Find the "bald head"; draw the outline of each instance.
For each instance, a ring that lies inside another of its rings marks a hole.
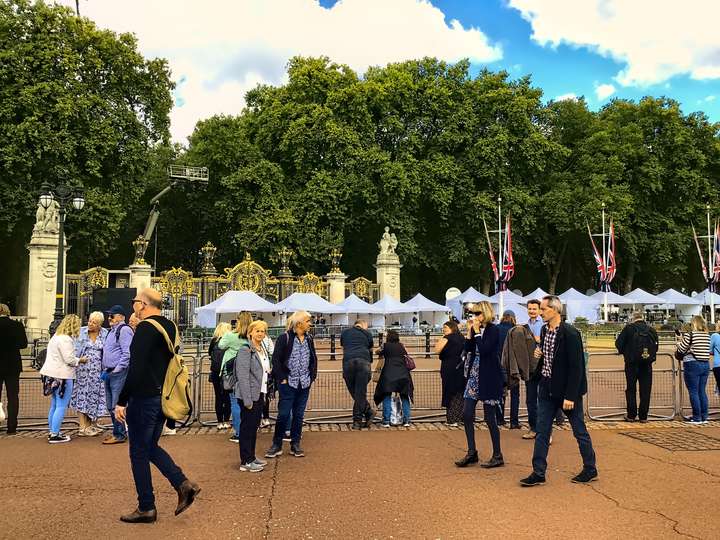
[[[141,293],[141,298],[151,307],[158,309],[162,309],[162,296],[160,292],[153,288],[145,288]]]

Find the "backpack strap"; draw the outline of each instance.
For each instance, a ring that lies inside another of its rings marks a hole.
[[[140,322],[147,322],[151,324],[155,327],[157,331],[161,333],[165,339],[167,345],[169,350],[173,356],[176,354],[178,343],[178,331],[177,327],[173,321],[173,325],[175,326],[175,345],[171,342],[168,334],[162,325],[156,321],[151,319],[145,319]]]

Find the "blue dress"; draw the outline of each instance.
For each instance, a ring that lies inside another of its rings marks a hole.
[[[468,361],[470,365],[470,371],[463,398],[479,401],[489,405],[496,405],[500,403],[503,391],[503,380],[498,351],[499,331],[496,325],[488,324],[479,335],[475,335],[470,339],[466,339],[466,346]]]
[[[81,328],[80,335],[75,341],[75,355],[79,357],[86,356],[89,362],[83,364],[79,364],[76,369],[76,378],[69,407],[74,410],[88,415],[93,421],[101,416],[108,415],[104,384],[100,377],[102,369],[102,356],[103,346],[108,334],[108,330],[102,327],[94,343],[89,339],[87,326]]]

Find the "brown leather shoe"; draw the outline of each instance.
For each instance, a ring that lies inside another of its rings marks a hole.
[[[193,503],[196,496],[200,493],[201,489],[197,484],[186,479],[177,490],[178,494],[178,504],[175,513],[175,517],[184,511]]]
[[[113,436],[103,439],[102,444],[103,444],[107,445],[116,444],[126,443],[127,439],[119,439]]]
[[[142,512],[137,508],[135,511],[131,513],[126,515],[122,515],[120,518],[121,521],[127,523],[154,523],[157,519],[157,513],[156,508],[148,511]]]

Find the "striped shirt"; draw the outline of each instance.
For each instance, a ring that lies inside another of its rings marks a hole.
[[[685,355],[683,362],[698,360],[708,362],[710,353],[710,335],[706,332],[692,331],[684,334],[681,341],[677,346],[677,351]]]
[[[543,363],[541,373],[543,377],[551,378],[552,374],[552,366],[554,358],[555,345],[557,334],[557,328],[552,330],[548,324],[542,345],[541,343],[543,357]]]

